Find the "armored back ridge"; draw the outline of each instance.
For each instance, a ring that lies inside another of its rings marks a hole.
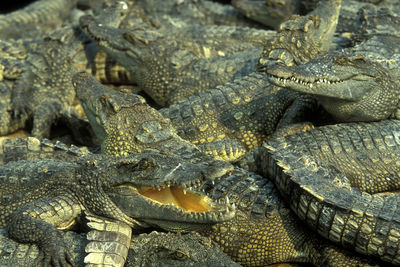
[[[266,175],[273,179],[282,194],[288,201],[293,211],[313,229],[323,236],[347,248],[352,248],[361,253],[377,257],[394,264],[399,264],[399,252],[397,248],[399,227],[398,208],[399,195],[398,159],[400,124],[396,119],[372,123],[351,123],[325,126],[316,128],[303,133],[299,133],[267,142],[263,147],[259,159],[261,168]]]

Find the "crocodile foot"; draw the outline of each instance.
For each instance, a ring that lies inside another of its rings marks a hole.
[[[60,233],[59,232],[55,232],[56,235],[52,238],[50,238],[45,242],[39,245],[41,249],[39,255],[39,256],[36,260],[36,264],[33,266],[41,266],[48,267],[46,266],[52,267],[50,266],[63,267],[76,266],[73,261],[73,257],[66,247],[66,246]],[[48,242],[51,240],[53,242]]]

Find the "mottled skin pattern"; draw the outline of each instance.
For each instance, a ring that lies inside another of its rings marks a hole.
[[[399,135],[400,131],[400,123],[396,120],[387,120],[379,122],[339,124],[319,127],[302,133],[298,133],[267,142],[261,149],[260,164],[264,174],[268,175],[275,183],[284,197],[288,200],[293,211],[313,229],[323,236],[343,246],[364,254],[379,257],[383,260],[395,264],[400,264],[400,250],[398,245],[400,236],[399,198],[398,191],[400,183],[398,175],[399,171],[398,155],[400,147]]]
[[[20,41],[15,41],[17,47],[25,46],[25,51],[20,52],[25,56],[14,56],[15,52],[11,54],[4,50],[7,55],[0,59],[1,63],[5,68],[3,72],[3,79],[2,86],[8,86],[9,92],[8,101],[4,103],[8,109],[2,111],[0,115],[2,119],[2,124],[0,129],[0,133],[4,135],[16,129],[12,125],[14,120],[21,121],[22,126],[27,118],[33,118],[33,124],[32,135],[36,137],[49,137],[51,124],[62,116],[68,117],[73,112],[72,105],[75,94],[72,86],[70,82],[72,75],[79,69],[71,63],[69,52],[80,42],[74,35],[74,31],[67,31],[62,39],[55,39],[51,38],[41,41],[26,41],[23,45]],[[6,45],[14,45],[11,41]]]
[[[235,7],[247,17],[275,29],[279,29],[280,24],[286,20],[293,14],[303,15],[315,8],[315,7],[318,2],[317,0],[269,0],[265,1],[259,0],[235,0],[231,2]],[[373,7],[373,3],[366,3],[371,1],[346,0],[342,2],[340,10],[336,32],[341,33],[354,33],[359,27],[357,12],[362,8],[367,7]],[[379,5],[394,9],[393,3],[388,3],[391,1],[383,1]]]
[[[234,161],[238,159],[248,151],[260,145],[262,141],[278,127],[287,125],[292,122],[297,122],[299,116],[294,115],[312,105],[313,100],[309,98],[270,86],[267,75],[256,72],[210,91],[201,93],[168,108],[160,110],[164,117],[169,118],[181,137],[199,146],[201,150],[223,160]],[[326,16],[320,19],[316,16],[296,17],[279,33],[270,49],[265,48],[265,54],[261,62],[271,62],[277,60],[273,56],[282,52],[280,43],[287,43],[286,38],[297,38],[304,43],[302,48],[308,48],[315,52],[328,47],[338,15],[338,8],[341,2],[333,1],[320,6],[315,12]],[[87,25],[86,33],[94,22],[85,22],[81,19],[81,27]],[[311,37],[320,38],[319,42],[306,43]],[[99,114],[101,108],[92,107],[90,112]],[[83,99],[79,96],[88,105],[94,105],[96,100],[91,100],[92,104],[88,103],[88,98]],[[294,62],[304,62],[305,55]],[[89,119],[93,124],[97,124],[96,119]],[[113,138],[109,135],[108,140],[115,140],[115,133]],[[158,74],[160,79],[164,79],[165,75]],[[296,59],[298,54],[294,53],[292,59]],[[101,89],[90,89],[95,92]],[[117,127],[112,126],[110,132]],[[321,27],[328,28],[325,32]],[[309,59],[315,54],[310,53]],[[120,150],[120,146],[113,148]],[[90,96],[95,94],[84,93]],[[132,146],[136,145],[130,140]],[[105,105],[98,101],[99,105]]]
[[[34,2],[22,9],[0,16],[0,38],[12,38],[16,39],[21,38],[37,38],[38,35],[43,35],[61,26],[63,22],[67,19],[71,11],[76,5],[78,1],[76,0],[41,0]]]
[[[246,33],[248,29],[233,29],[225,31],[229,37],[224,38],[224,31],[220,30],[215,33],[211,31],[212,37],[220,35],[219,39],[202,36],[200,32],[197,36],[191,37],[190,35],[198,32],[198,27],[189,27],[186,34],[182,33],[182,29],[178,28],[167,31],[156,31],[149,28],[145,29],[140,28],[125,30],[102,26],[89,16],[85,16],[80,19],[81,29],[119,63],[127,69],[139,87],[144,91],[157,103],[162,106],[177,102],[199,92],[207,90],[233,79],[247,74],[254,70],[257,59],[261,52],[261,45],[254,42],[243,42],[241,32]],[[248,35],[250,40],[260,37],[257,33]],[[265,32],[266,39],[271,38],[271,32]]]
[[[283,66],[268,70],[268,72],[271,76],[269,80],[275,84],[285,86],[296,91],[314,94],[324,108],[338,121],[373,121],[385,119],[394,115],[398,108],[399,86],[400,85],[394,73],[386,68],[380,63],[357,54],[351,53],[336,53],[317,58],[303,65],[288,67]]]
[[[186,101],[168,108],[157,111],[151,107],[139,96],[116,91],[102,85],[87,73],[80,73],[73,77],[77,95],[98,138],[103,140],[102,151],[110,155],[125,155],[131,152],[139,152],[146,148],[166,149],[174,153],[178,151],[177,147],[187,147],[198,153],[188,141],[199,146],[199,149],[219,159],[230,161],[240,158],[247,151],[261,144],[267,135],[272,133],[285,112],[295,114],[306,104],[309,99],[303,99],[297,94],[285,94],[289,91],[279,91],[275,94],[263,97],[266,79],[264,75],[255,73],[243,79],[224,88],[213,90],[191,97]],[[261,115],[268,112],[269,116]],[[243,91],[242,87],[249,88]]]
[[[135,3],[135,8],[142,8],[151,21],[160,27],[167,27],[171,25],[178,24],[183,22],[188,23],[207,25],[227,25],[237,27],[244,27],[242,26],[252,27],[256,26],[260,27],[261,26],[247,19],[231,6],[207,0],[191,0],[179,2],[172,0],[159,1],[155,0],[140,0]]]
[[[220,250],[218,246],[208,238],[202,236],[195,232],[183,233],[174,233],[170,232],[166,233],[153,231],[149,234],[142,234],[133,237],[130,243],[127,258],[124,266],[222,266],[239,266]],[[114,255],[105,258],[101,250],[102,245],[108,246],[108,249],[114,245],[120,244],[123,239],[119,232],[111,231],[96,231],[91,234],[91,243],[96,245],[96,253],[90,254],[90,257],[85,257],[85,247],[88,243],[84,235],[69,231],[63,234],[64,242],[70,249],[73,263],[78,267],[84,267],[84,257],[87,264],[115,264],[112,266],[120,266],[119,258]],[[39,255],[39,251],[36,245],[20,244],[7,237],[5,230],[0,230],[0,266],[21,267],[34,266],[35,260]],[[108,221],[106,227],[110,228],[110,224]]]
[[[148,105],[142,97],[130,93],[118,92],[99,83],[91,76],[84,71],[75,75],[73,81],[77,95],[80,100],[91,125],[98,138],[102,141],[102,152],[114,156],[124,156],[130,153],[135,152],[139,153],[147,148],[155,148],[173,154],[181,154],[185,151],[187,152],[183,153],[192,159],[210,159],[210,157],[200,152],[196,146],[178,136],[178,135],[170,120],[166,119],[156,110]]]
[[[71,163],[54,160],[36,160],[26,161],[22,160],[8,163],[0,167],[0,192],[2,199],[0,203],[0,228],[6,227],[11,238],[24,243],[37,243],[43,252],[37,261],[43,260],[45,265],[58,262],[63,266],[72,260],[57,228],[62,229],[68,228],[81,212],[92,213],[126,223],[130,226],[141,227],[148,227],[148,223],[169,230],[181,229],[185,230],[198,229],[205,225],[230,219],[235,213],[235,208],[227,202],[214,202],[198,193],[192,193],[188,188],[207,179],[213,179],[230,171],[232,167],[222,162],[208,162],[190,163],[183,158],[160,154],[154,150],[125,158],[115,159],[100,155],[87,155]],[[113,186],[121,190],[136,188],[136,193],[130,195],[135,201],[131,206],[136,212],[135,217],[141,217],[141,223],[126,215],[106,195],[105,190],[114,192]],[[169,203],[167,195],[175,196],[180,204]],[[96,217],[89,227],[100,231]],[[102,250],[107,254],[116,252]],[[95,251],[87,249],[89,253]],[[162,195],[159,199],[157,193]],[[182,188],[186,190],[184,195]]]
[[[365,9],[361,15],[362,29],[358,36],[361,40],[359,44],[346,50],[319,57],[303,65],[289,67],[279,66],[266,70],[271,76],[270,81],[280,86],[284,86],[297,91],[315,95],[325,109],[339,121],[374,121],[388,118],[396,113],[398,106],[400,92],[398,78],[398,43],[399,39],[396,33],[399,29],[400,17],[385,9]]]
[[[280,198],[276,189],[271,182],[260,176],[236,167],[230,175],[223,176],[214,182],[208,182],[195,186],[195,190],[204,191],[211,198],[215,200],[223,200],[227,198],[236,205],[238,210],[236,216],[231,220],[213,225],[199,231],[201,235],[209,237],[219,245],[222,250],[226,253],[236,262],[245,266],[264,266],[269,264],[289,262],[309,262],[321,267],[325,262],[332,261],[332,266],[341,261],[345,261],[350,266],[361,266],[366,263],[348,252],[338,249],[324,241],[320,240],[303,226],[292,212],[288,209]],[[126,214],[135,211],[129,207],[132,201],[127,193],[118,193],[110,196]],[[326,253],[329,249],[336,253]]]
[[[24,160],[53,159],[69,162],[75,161],[77,158],[89,153],[88,149],[85,147],[80,148],[74,145],[67,146],[67,145],[61,142],[57,141],[54,143],[47,139],[40,140],[36,138],[32,137],[25,138],[17,138],[16,140],[6,139],[0,140],[0,164],[4,164],[11,161]]]
[[[71,261],[69,253],[56,227],[63,228],[69,226],[84,209],[88,209],[99,214],[126,221],[133,226],[134,220],[123,214],[108,198],[102,188],[105,181],[100,180],[99,176],[107,179],[107,175],[94,174],[100,171],[89,163],[84,166],[77,167],[76,165],[53,161],[40,161],[34,162],[22,161],[11,163],[1,166],[1,176],[5,178],[1,185],[2,202],[0,207],[0,227],[6,227],[10,236],[20,242],[27,243],[37,243],[43,252],[38,260],[43,260],[44,265],[57,264],[64,266]],[[7,178],[28,177],[35,181],[24,185],[23,181],[17,181],[11,182]],[[46,176],[46,183],[42,182]]]
[[[305,63],[320,53],[328,50],[331,44],[336,27],[341,4],[340,0],[326,1],[324,0],[319,2],[316,8],[311,12],[305,16],[293,16],[288,20],[281,24],[276,37],[266,43],[263,53],[258,62],[258,70],[263,71],[267,70],[278,63],[290,66],[293,65]]]
[[[235,161],[254,148],[260,146],[265,139],[276,130],[279,125],[284,126],[296,120],[292,115],[297,114],[305,107],[312,107],[314,101],[309,98],[302,98],[301,94],[292,94],[286,90],[280,90],[271,86],[263,74],[253,73],[245,77],[212,90],[193,96],[182,102],[160,110],[163,116],[170,119],[172,124],[177,130],[178,135],[196,145],[203,151],[217,158],[228,161]]]
[[[265,1],[259,0],[233,0],[232,5],[247,17],[271,28],[278,29],[280,24],[293,14],[299,14],[299,10],[301,6],[301,0],[269,0]]]
[[[6,267],[18,267],[33,266],[37,263],[37,259],[40,254],[40,250],[38,249],[37,245],[33,244],[25,244],[19,243],[9,238],[5,229],[0,229],[0,265]],[[85,246],[87,242],[85,236],[82,234],[78,234],[72,231],[67,232],[62,234],[63,239],[63,243],[68,247],[70,252],[72,261],[74,265],[78,267],[83,266],[83,260],[85,256],[84,254]]]
[[[130,252],[125,266],[183,266],[225,266],[238,267],[239,265],[231,260],[229,257],[220,250],[217,244],[195,232],[183,233],[162,233],[154,231],[149,234],[142,234],[134,238],[131,244]]]
[[[313,99],[299,95],[293,95],[286,91],[275,88],[268,83],[267,78],[262,72],[255,72],[245,77],[226,84],[213,90],[199,94],[168,108],[159,110],[165,117],[170,118],[180,136],[199,146],[202,150],[219,158],[231,161],[236,160],[250,150],[260,145],[266,137],[278,128],[286,126],[291,123],[298,122],[299,118],[294,115],[302,112],[313,104]],[[289,64],[302,62],[315,56],[320,50],[324,51],[329,47],[337,20],[340,1],[325,1],[311,14],[319,14],[302,17],[296,17],[286,23],[272,40],[265,46],[263,54],[259,60],[259,70],[264,69],[267,65],[276,64],[282,60]]]

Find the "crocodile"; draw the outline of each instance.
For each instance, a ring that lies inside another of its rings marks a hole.
[[[4,164],[12,161],[25,160],[54,159],[69,162],[77,161],[76,159],[90,153],[89,149],[86,147],[78,147],[73,144],[69,146],[62,142],[58,141],[54,143],[48,139],[44,139],[40,140],[34,137],[30,137],[26,138],[16,138],[15,140],[5,139],[0,140],[0,164]]]
[[[265,1],[253,0],[233,0],[232,5],[239,11],[247,17],[269,27],[274,29],[278,29],[281,23],[294,14],[300,14],[301,0],[269,0]]]
[[[276,65],[266,70],[270,77],[270,81],[279,86],[284,86],[290,89],[315,95],[323,107],[338,121],[344,122],[357,121],[375,121],[397,116],[398,100],[400,94],[398,78],[399,55],[397,45],[399,39],[397,35],[399,28],[399,16],[387,9],[362,9],[361,16],[361,33],[357,34],[361,40],[353,47],[331,53],[314,59],[305,64],[290,66]]]
[[[42,251],[36,260],[63,266],[72,260],[57,228],[65,229],[70,227],[78,215],[83,211],[92,218],[94,213],[101,218],[105,217],[124,223],[137,230],[155,225],[166,230],[181,230],[200,229],[206,225],[230,219],[235,213],[235,207],[228,202],[215,202],[209,199],[203,194],[191,191],[190,188],[204,179],[214,179],[231,171],[231,164],[213,160],[193,163],[181,157],[161,153],[155,150],[147,150],[139,154],[133,154],[128,157],[114,158],[105,155],[87,154],[72,162],[49,159],[41,160],[21,160],[9,162],[0,166],[1,189],[0,228],[6,227],[10,237],[22,243],[36,243]],[[136,189],[136,209],[143,211],[143,207],[147,207],[140,219],[127,216],[108,198],[107,190],[113,191],[113,187]],[[96,220],[88,225],[98,224]]]
[[[191,101],[191,106],[174,105],[159,112],[146,103],[143,97],[127,92],[116,91],[101,84],[86,72],[80,72],[74,76],[73,81],[77,94],[95,134],[102,142],[102,152],[112,156],[126,155],[132,152],[140,153],[144,148],[152,148],[163,149],[173,152],[181,150],[176,147],[186,147],[195,153],[200,153],[199,157],[205,157],[198,149],[221,160],[233,161],[240,158],[246,152],[239,140],[250,149],[262,144],[263,138],[274,131],[276,125],[287,108],[289,109],[286,113],[290,120],[297,115],[297,111],[301,110],[310,98],[303,99],[296,93],[291,96],[285,94],[290,91],[279,91],[274,95],[263,97],[251,102],[246,102],[253,92],[236,89],[240,98],[236,99],[230,92],[213,91],[205,92],[201,96],[213,104],[201,103],[196,96],[190,98],[182,104]],[[185,119],[185,113],[193,107],[199,106],[194,122],[198,124],[200,129],[202,124],[207,125],[208,121],[213,120],[210,129],[205,128],[197,137],[193,138],[188,134],[193,127]],[[251,76],[252,80],[248,81],[248,88],[254,86],[262,95],[264,88],[263,83],[264,79],[256,79],[262,74]],[[217,107],[233,102],[237,105],[229,109],[229,111],[218,113]],[[214,143],[204,143],[202,138],[210,142],[212,137],[218,134],[220,138]],[[272,112],[272,116],[264,116],[264,112]],[[223,134],[231,139],[223,139]],[[253,120],[254,125],[250,125]],[[204,107],[204,111],[200,107]]]
[[[127,70],[139,86],[143,90],[158,104],[162,106],[167,106],[195,94],[244,76],[255,70],[257,61],[264,47],[263,57],[258,62],[266,64],[262,61],[276,60],[281,55],[283,48],[292,53],[297,53],[293,50],[300,50],[294,57],[299,58],[298,62],[303,62],[307,59],[312,58],[318,51],[327,49],[331,44],[340,6],[340,1],[328,2],[319,6],[327,6],[317,8],[307,16],[300,18],[296,17],[283,25],[281,30],[277,34],[265,31],[236,28],[187,26],[171,27],[167,29],[155,30],[149,26],[138,25],[132,29],[117,29],[104,26],[90,16],[84,16],[80,18],[80,25],[82,30],[113,58]],[[312,16],[324,17],[321,24]],[[299,42],[306,42],[301,49],[296,48]],[[302,31],[311,27],[314,31]]]
[[[44,35],[61,26],[64,21],[69,17],[72,9],[76,7],[77,0],[38,0],[40,1],[35,1],[28,5],[26,7],[4,15],[0,15],[0,38],[4,39],[35,38],[39,35]]]
[[[0,129],[0,134],[4,135],[22,128],[28,128],[32,124],[31,135],[40,138],[49,137],[52,124],[63,118],[73,120],[79,117],[73,108],[75,96],[74,88],[71,84],[72,75],[83,68],[87,63],[85,56],[85,44],[88,40],[77,27],[66,26],[50,33],[45,37],[39,37],[35,39],[13,40],[1,40],[0,64],[3,68],[1,74],[0,92],[2,96],[0,116],[1,120]],[[115,21],[123,19],[126,14],[124,5],[118,4],[107,9],[106,14],[119,14],[113,17]]]
[[[253,0],[234,0],[231,4],[247,17],[263,24],[278,30],[281,23],[294,14],[303,15],[314,9],[318,1],[312,0],[269,0],[265,1]],[[366,7],[370,7],[375,4],[379,6],[393,9],[396,8],[396,4],[389,1],[381,1],[381,3],[377,3],[373,1],[366,1],[348,0],[342,2],[338,22],[336,29],[336,33],[342,33],[351,34],[355,32],[358,28],[360,26],[357,19],[358,15],[357,14],[360,9]]]
[[[73,88],[70,83],[71,75],[80,69],[70,63],[67,47],[74,47],[73,43],[65,42],[55,39],[47,39],[42,41],[34,40],[22,42],[18,40],[13,42],[9,41],[2,41],[2,46],[11,47],[15,53],[7,55],[2,54],[0,62],[5,68],[3,72],[3,79],[2,86],[6,87],[4,91],[5,94],[10,94],[7,98],[1,99],[4,105],[1,112],[2,122],[0,133],[3,135],[25,126],[27,119],[33,118],[32,135],[40,138],[49,136],[51,125],[56,119],[73,111],[71,107],[75,96]],[[21,47],[24,49],[18,53],[14,51]],[[13,123],[15,119],[20,123]],[[4,49],[1,51],[9,52]]]
[[[123,266],[233,266],[240,266],[231,260],[227,255],[223,253],[215,243],[195,232],[183,233],[176,233],[170,232],[166,233],[153,231],[149,234],[141,234],[132,238],[125,265]],[[40,254],[36,245],[20,244],[7,237],[5,230],[0,229],[0,265],[5,267],[10,266],[17,267],[34,266],[36,257]],[[71,231],[63,233],[64,242],[70,249],[74,265],[78,267],[84,266],[85,250],[87,243],[86,237],[82,234]],[[110,264],[109,260],[100,261],[96,259],[96,263]]]
[[[399,171],[398,156],[400,145],[399,137],[400,129],[400,124],[398,120],[384,120],[377,122],[363,122],[343,123],[318,127],[302,133],[297,133],[267,141],[260,149],[260,154],[258,160],[261,172],[275,182],[280,192],[288,202],[292,210],[313,230],[324,237],[347,248],[352,249],[360,253],[376,257],[393,264],[400,265],[400,251],[399,247],[400,219],[398,215],[398,206],[399,198],[398,191],[400,183],[398,176]]]
[[[179,103],[159,111],[163,116],[170,119],[173,126],[181,137],[199,146],[202,151],[223,160],[234,161],[240,158],[249,150],[261,144],[264,139],[276,129],[299,120],[298,112],[313,106],[314,101],[310,98],[271,86],[266,75],[262,72],[252,72],[251,74],[220,87],[199,94]],[[105,128],[101,123],[108,116],[107,103],[99,100],[117,94],[84,75],[74,77],[78,96],[88,115],[89,121],[94,129],[100,128],[98,136],[104,140],[104,131],[109,131],[107,140],[122,138],[126,139],[125,134],[115,134],[115,126]],[[304,42],[304,50],[308,44],[313,50],[317,50],[317,45],[322,47],[324,43],[321,34],[333,35],[330,24],[335,25],[335,18],[337,19],[340,2],[336,1],[326,1],[320,6],[321,14],[328,15],[323,18],[330,22],[314,24],[316,17],[311,15],[306,19],[295,19],[282,29],[280,38],[276,37],[276,42],[286,42],[286,37],[290,40],[295,37],[301,40],[317,36],[322,40],[317,44]],[[323,32],[318,30],[320,26],[327,26],[330,30]],[[271,54],[266,52],[262,62],[267,62]],[[306,25],[309,30],[306,37],[301,33]],[[130,117],[140,116],[138,111],[132,110]],[[121,112],[120,117],[129,117],[127,112]],[[281,46],[275,44],[277,52],[281,52]],[[78,82],[81,78],[86,78],[86,82]],[[131,141],[131,146],[138,146]],[[303,55],[299,62],[307,56]],[[120,145],[114,149],[122,149]],[[295,27],[297,21],[301,24]],[[277,55],[270,51],[272,56]],[[120,98],[125,98],[121,96],[114,96]],[[293,58],[298,56],[294,53]],[[273,56],[270,60],[274,60]]]
[[[262,50],[262,45],[254,40],[271,38],[272,34],[269,30],[265,32],[257,31],[248,33],[249,29],[224,28],[216,27],[212,28],[195,26],[168,28],[168,31],[156,30],[149,27],[137,27],[133,29],[120,29],[113,27],[107,27],[99,23],[89,15],[80,18],[80,25],[82,30],[113,58],[128,71],[141,90],[145,92],[158,104],[162,106],[168,106],[198,92],[204,91],[233,79],[247,74],[254,70],[258,58]],[[244,36],[249,36],[249,42],[243,42]]]
[[[242,15],[233,7],[229,5],[225,5],[214,1],[204,0],[191,0],[185,1],[167,0],[163,1],[149,0],[150,1],[142,0],[136,2],[134,8],[138,8],[142,9],[151,22],[159,27],[167,27],[183,21],[189,23],[201,25],[225,25],[237,27],[253,27],[262,28],[262,25],[249,20]]]
[[[220,246],[221,250],[227,254],[236,262],[244,266],[263,266],[271,264],[305,262],[312,263],[318,266],[368,266],[377,262],[354,255],[354,253],[339,248],[322,239],[305,227],[288,208],[272,182],[257,174],[236,167],[229,175],[222,176],[212,182],[207,182],[194,186],[193,190],[204,192],[207,196],[216,201],[228,198],[230,203],[234,203],[237,208],[236,216],[228,221],[214,224],[202,230],[195,230],[203,236],[209,237]],[[127,214],[134,217],[137,211],[132,206],[134,199],[129,196],[133,193],[127,188],[116,188],[115,193],[109,192],[110,198]]]

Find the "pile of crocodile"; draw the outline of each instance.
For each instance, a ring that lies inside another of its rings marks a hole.
[[[37,0],[0,17],[0,266],[264,266],[284,263],[320,266],[361,266],[400,265],[400,86],[398,70],[400,65],[400,3],[394,0],[233,0],[231,4],[205,0],[85,0]]]

